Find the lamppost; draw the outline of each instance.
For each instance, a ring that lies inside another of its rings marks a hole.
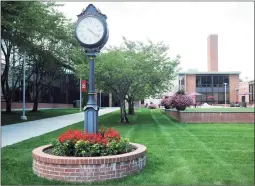
[[[84,109],[85,113],[84,125],[84,129],[89,133],[98,133],[98,114],[99,108],[96,104],[94,94],[95,96],[94,73],[94,63],[96,55],[99,53],[108,40],[109,34],[108,27],[106,21],[107,17],[98,10],[93,4],[89,4],[87,8],[83,12],[77,16],[78,18],[75,28],[75,34],[76,38],[83,48],[88,57],[90,61],[89,82],[88,100],[87,105]]]
[[[226,89],[227,83],[224,83],[225,89],[225,108],[226,106]]]
[[[24,53],[23,66],[23,110],[21,118],[23,120],[27,120],[27,118],[25,114],[25,70],[26,56],[26,52]]]

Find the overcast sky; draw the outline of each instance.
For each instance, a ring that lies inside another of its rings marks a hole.
[[[101,12],[107,15],[110,35],[107,45],[120,45],[122,35],[131,40],[144,40],[148,38],[155,42],[163,41],[170,46],[169,57],[174,57],[178,54],[182,55],[181,62],[181,66],[183,70],[194,69],[201,71],[207,71],[207,37],[211,34],[218,34],[218,39],[219,71],[241,71],[241,78],[249,77],[249,80],[254,79],[254,4],[251,2],[156,2],[113,2],[109,3],[105,2],[93,2],[93,4],[101,10]],[[75,21],[77,20],[76,14],[81,13],[82,9],[87,7],[90,2],[64,2],[65,6],[60,8],[67,16]]]

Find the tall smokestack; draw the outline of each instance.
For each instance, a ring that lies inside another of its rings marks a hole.
[[[207,51],[208,49],[208,71],[213,71],[217,72],[218,70],[218,35],[209,35],[207,42],[208,46]]]

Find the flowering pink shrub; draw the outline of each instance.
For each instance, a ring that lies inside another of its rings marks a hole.
[[[191,106],[193,104],[193,100],[191,96],[186,95],[184,91],[183,90],[179,90],[179,91],[175,93],[175,95],[171,97],[170,102],[170,104],[173,108],[187,106]]]
[[[172,107],[171,104],[171,99],[167,96],[163,99],[162,99],[160,104],[162,104],[160,105],[165,107],[165,109],[170,109]]]
[[[156,109],[157,105],[156,107],[156,104],[151,103],[148,107],[150,109]]]
[[[170,103],[170,98],[169,97],[165,97],[165,98],[161,100],[161,105],[164,106],[170,106],[171,102]]]
[[[191,97],[187,95],[183,94],[185,95],[181,94],[175,94],[173,97],[172,96],[170,101],[173,108],[174,107],[187,106],[191,106],[193,103],[193,101]]]

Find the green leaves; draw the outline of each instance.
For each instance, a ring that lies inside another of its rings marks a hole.
[[[156,95],[166,91],[170,88],[171,81],[174,80],[179,62],[179,56],[176,57],[176,59],[169,59],[168,54],[169,47],[162,42],[154,43],[150,40],[144,43],[137,41],[129,41],[124,37],[124,49],[128,51],[129,55],[134,61],[133,68],[136,72],[134,77],[133,82],[129,90],[128,97],[136,100],[143,99],[150,96],[154,97]]]
[[[106,93],[108,92],[113,94],[121,103],[121,105],[124,105],[124,99],[131,101],[140,100],[151,96],[153,97],[166,91],[171,88],[171,83],[175,78],[180,59],[177,55],[175,59],[171,59],[168,56],[169,47],[162,42],[154,43],[150,40],[146,42],[132,41],[123,38],[123,42],[121,46],[117,47],[110,47],[103,53],[97,56],[95,63],[95,77],[97,89],[101,89]],[[77,70],[78,74],[88,75],[89,70],[87,65],[79,63],[77,66]],[[121,118],[123,118],[123,113],[121,113]]]
[[[59,156],[65,156],[86,157],[103,156],[110,155],[114,155],[126,153],[132,151],[132,145],[130,144],[128,139],[121,138],[119,142],[116,142],[116,140],[111,140],[106,146],[102,144],[94,143],[95,144],[87,142],[89,141],[80,140],[75,143],[72,143],[72,142],[68,140],[62,143],[56,140],[52,142],[52,154]]]
[[[10,68],[13,63],[14,54],[10,52],[16,47],[16,55],[23,56],[26,51],[27,57],[27,73],[31,78],[32,74],[35,77],[36,81],[35,91],[38,92],[42,86],[42,80],[46,86],[47,85],[64,75],[66,69],[74,71],[75,69],[75,64],[83,64],[86,59],[86,55],[82,51],[80,46],[74,36],[74,23],[70,22],[62,13],[57,11],[56,7],[62,5],[51,2],[44,2],[36,1],[32,2],[20,1],[1,1],[1,8],[2,12],[1,17],[2,21],[1,30],[2,39],[1,40],[1,48],[5,58],[5,67],[4,72],[1,78],[2,90],[7,102],[11,105],[11,100],[12,90],[14,90],[16,85],[9,88],[8,79],[11,75]],[[14,76],[19,79],[21,72]],[[38,100],[38,96],[35,96],[34,101]],[[17,69],[17,66],[13,65],[13,68]],[[10,111],[10,107],[6,110]]]
[[[52,146],[52,154],[59,156],[71,156],[73,155],[75,150],[74,147],[73,143],[70,141],[65,141],[64,143],[60,143],[58,140],[54,140],[56,141],[53,141]]]

